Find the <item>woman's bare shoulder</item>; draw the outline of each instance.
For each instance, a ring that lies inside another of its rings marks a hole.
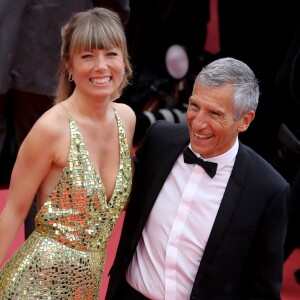
[[[113,103],[114,110],[115,109],[116,109],[122,120],[122,121],[127,123],[131,125],[131,126],[135,126],[136,118],[135,112],[133,110],[129,105],[122,103]]]
[[[118,113],[121,119],[125,130],[129,145],[132,145],[134,132],[136,123],[136,116],[132,108],[126,104],[122,103],[113,103],[113,107],[115,108]]]
[[[69,145],[70,141],[70,133],[68,117],[69,115],[65,108],[60,105],[55,105],[41,116],[34,125],[22,144],[21,149],[25,156],[27,157],[36,155],[42,152],[43,154],[44,160],[55,162],[60,161],[65,161],[68,154]]]
[[[32,129],[50,136],[59,136],[64,133],[65,130],[68,130],[68,123],[69,115],[67,111],[63,106],[62,104],[56,104],[42,115],[37,121]]]

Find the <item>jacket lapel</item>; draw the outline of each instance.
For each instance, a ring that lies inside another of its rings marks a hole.
[[[224,194],[222,201],[215,220],[213,227],[206,246],[203,255],[198,271],[197,278],[205,269],[212,255],[215,251],[228,225],[235,208],[238,202],[239,198],[242,188],[242,184],[245,180],[246,172],[246,162],[245,152],[241,143],[240,142],[239,149],[234,166],[226,188]]]
[[[178,157],[182,152],[184,148],[189,142],[189,138],[188,129],[186,129],[178,135],[176,141],[170,142],[166,150],[161,152],[163,163],[158,167],[155,178],[153,180],[149,189],[150,192],[147,194],[144,203],[143,210],[141,213],[140,223],[138,228],[143,228],[147,220],[151,210],[164,183],[168,176],[175,162]]]

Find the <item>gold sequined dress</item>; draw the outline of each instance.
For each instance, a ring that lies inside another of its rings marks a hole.
[[[89,154],[73,117],[69,116],[70,122],[71,142],[68,163],[64,168],[57,184],[36,217],[36,229],[0,271],[0,299],[22,300],[26,299],[30,300],[41,299],[45,300],[74,299],[89,299],[98,300],[98,295],[101,278],[104,269],[106,248],[110,235],[121,212],[127,202],[131,186],[132,178],[130,150],[128,146],[124,130],[120,118],[115,110],[116,119],[118,124],[120,155],[120,163],[114,191],[108,204],[107,201],[104,186],[90,159]]]

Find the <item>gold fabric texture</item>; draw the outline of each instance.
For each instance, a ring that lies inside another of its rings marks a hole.
[[[71,141],[68,165],[64,168],[57,184],[36,217],[36,229],[0,271],[0,299],[25,300],[45,299],[49,300],[70,299],[79,299],[98,300],[98,296],[102,274],[104,269],[106,248],[110,235],[121,212],[127,202],[131,187],[132,180],[131,159],[130,151],[121,121],[116,111],[115,112],[119,134],[120,156],[119,172],[116,180],[115,189],[108,204],[106,198],[105,189],[100,177],[93,166],[87,150],[74,118],[70,115],[70,123]]]

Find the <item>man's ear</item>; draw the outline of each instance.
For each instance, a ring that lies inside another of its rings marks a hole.
[[[253,120],[255,116],[255,112],[253,111],[251,111],[247,113],[240,119],[238,129],[239,132],[243,132],[247,130],[250,125],[250,124]]]

